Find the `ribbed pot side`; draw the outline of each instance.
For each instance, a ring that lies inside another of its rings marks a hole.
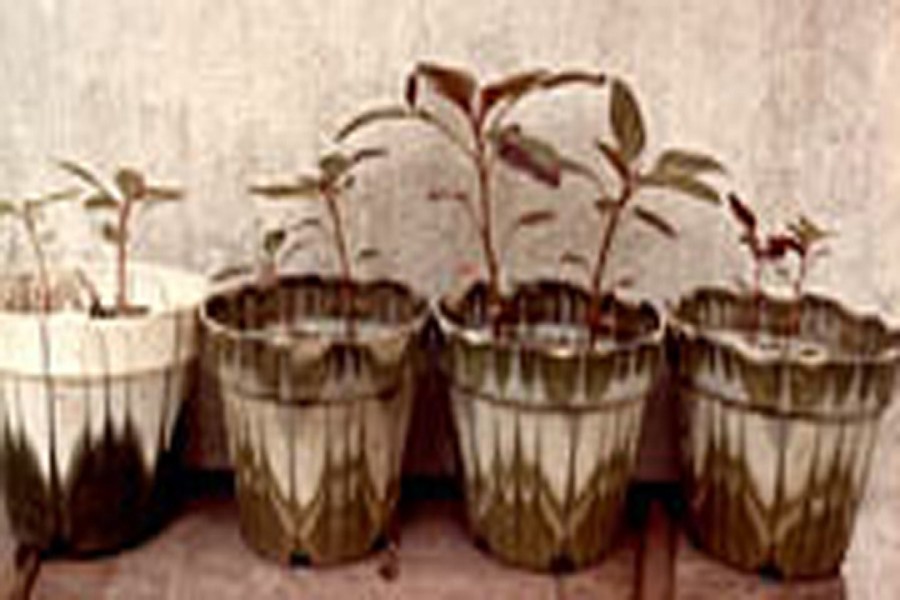
[[[864,493],[880,419],[891,398],[896,367],[896,339],[877,318],[852,314],[833,301],[817,296],[806,296],[798,303],[767,298],[760,302],[759,317],[754,317],[754,300],[717,289],[703,289],[680,302],[670,324],[678,350],[677,366],[682,424],[682,469],[692,535],[701,547],[723,560],[745,570],[772,573],[787,578],[826,576],[837,572],[850,541],[856,512]],[[782,346],[763,348],[752,340],[782,338]],[[783,341],[787,335],[792,343],[809,348],[788,354]]]
[[[478,287],[452,309],[442,302],[441,319],[446,338],[445,363],[452,384],[451,397],[465,480],[468,519],[475,539],[506,562],[536,570],[570,570],[594,563],[612,545],[623,519],[623,504],[635,461],[645,399],[656,379],[661,353],[662,326],[657,315],[647,304],[639,308],[617,303],[612,312],[620,323],[637,332],[626,340],[589,343],[584,325],[588,299],[579,289],[562,283],[540,282],[521,287],[513,300],[518,321],[513,334],[485,327],[485,294]]]
[[[136,542],[158,523],[168,481],[164,476],[173,464],[168,454],[181,404],[192,385],[197,345],[196,309],[204,294],[205,280],[186,273],[147,265],[132,265],[130,286],[134,303],[149,308],[149,314],[106,319],[90,318],[84,311],[58,310],[43,317],[37,312],[5,309],[0,315],[0,422],[0,477],[11,529],[18,542],[44,551],[79,553],[108,552]],[[110,290],[112,279],[111,269],[89,267],[83,270],[102,292]],[[4,302],[17,292],[14,276],[0,282]],[[59,279],[71,278],[71,273],[61,273]]]
[[[383,536],[398,497],[401,464],[412,400],[414,339],[428,307],[399,284],[376,282],[352,285],[353,319],[338,316],[345,290],[336,280],[307,276],[281,278],[274,286],[260,287],[250,283],[217,293],[206,302],[202,315],[209,349],[205,361],[217,378],[224,402],[229,450],[235,470],[241,530],[245,539],[255,550],[280,562],[334,563],[365,555]]]

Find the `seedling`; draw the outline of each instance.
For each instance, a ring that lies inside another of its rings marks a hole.
[[[42,214],[44,209],[51,205],[71,201],[76,197],[77,191],[73,190],[63,190],[41,196],[19,200],[0,200],[0,217],[9,217],[20,223],[34,255],[38,270],[37,305],[42,312],[49,312],[53,303],[45,246],[53,237],[53,232],[42,227]]]
[[[428,199],[437,202],[450,202],[461,206],[478,235],[487,278],[488,297],[491,319],[496,325],[504,318],[506,310],[502,287],[504,282],[501,260],[503,250],[520,231],[547,223],[555,217],[555,212],[544,209],[520,213],[499,240],[495,222],[494,168],[498,160],[551,188],[558,188],[565,172],[587,173],[581,165],[559,154],[551,144],[525,131],[520,124],[508,121],[510,111],[523,99],[534,94],[573,84],[604,85],[606,78],[602,74],[573,71],[552,72],[545,70],[530,70],[482,84],[470,72],[458,68],[422,62],[407,78],[404,104],[364,111],[341,129],[336,137],[340,141],[375,123],[400,120],[420,123],[436,132],[464,157],[474,171],[474,192],[464,187],[448,189],[430,189]],[[449,117],[437,106],[429,106],[427,93],[431,93],[452,110]]]
[[[755,332],[760,328],[761,313],[764,296],[762,290],[762,278],[765,267],[771,265],[776,266],[792,253],[797,257],[797,268],[791,283],[795,301],[791,330],[795,334],[799,329],[799,308],[809,270],[814,261],[827,255],[828,249],[821,244],[833,234],[823,229],[814,223],[807,217],[802,215],[787,225],[784,231],[779,231],[766,235],[760,231],[756,214],[749,206],[733,193],[728,196],[731,213],[741,228],[740,242],[750,253],[753,266],[753,279],[751,293],[754,300],[754,309],[752,315],[751,330]]]
[[[104,240],[114,246],[116,254],[116,290],[114,307],[110,309],[101,307],[95,309],[96,316],[123,316],[143,313],[145,308],[131,305],[128,286],[129,245],[132,235],[132,220],[138,208],[181,200],[182,192],[176,189],[148,183],[144,174],[134,168],[122,167],[115,172],[111,184],[104,181],[90,169],[72,161],[60,161],[59,166],[78,180],[84,187],[82,201],[86,210],[107,215],[102,222],[100,231]]]
[[[677,237],[677,229],[655,209],[638,203],[640,192],[652,188],[663,188],[678,192],[678,197],[692,198],[716,205],[720,202],[718,191],[700,178],[705,174],[725,172],[718,160],[705,154],[683,149],[669,149],[662,151],[649,169],[643,168],[641,164],[646,144],[646,132],[643,117],[637,99],[626,83],[618,78],[611,82],[610,102],[608,118],[613,140],[596,139],[595,148],[616,179],[615,192],[606,187],[607,171],[602,169],[589,170],[586,179],[595,186],[597,196],[593,205],[601,218],[601,231],[598,248],[593,262],[581,254],[571,250],[562,254],[560,261],[578,266],[590,273],[589,288],[592,300],[588,316],[588,324],[593,334],[614,332],[616,326],[602,310],[603,299],[620,288],[631,285],[632,280],[626,276],[608,285],[605,277],[616,236],[625,218],[633,217],[664,237],[673,239]]]
[[[342,308],[348,316],[352,311],[352,283],[354,279],[353,263],[374,259],[380,254],[373,248],[361,248],[351,255],[351,247],[347,236],[342,207],[347,193],[356,183],[354,172],[357,166],[366,161],[385,156],[386,152],[379,148],[365,148],[348,155],[339,151],[326,154],[318,160],[317,171],[312,174],[301,174],[292,182],[251,186],[251,193],[276,201],[311,201],[323,203],[328,225],[318,216],[311,216],[292,222],[288,222],[270,230],[264,236],[263,247],[267,261],[263,274],[273,278],[279,263],[285,260],[288,255],[304,247],[307,241],[301,234],[314,229],[332,241],[342,285]]]

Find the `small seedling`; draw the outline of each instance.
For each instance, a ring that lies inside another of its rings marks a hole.
[[[740,243],[749,251],[753,265],[753,278],[751,292],[754,302],[751,330],[755,332],[760,328],[762,306],[764,299],[762,288],[763,271],[767,265],[776,266],[792,253],[797,257],[797,268],[791,283],[795,301],[795,307],[791,330],[795,334],[799,329],[799,308],[809,270],[814,261],[827,255],[828,249],[821,244],[833,234],[815,224],[807,217],[802,215],[787,225],[784,231],[779,231],[765,235],[760,230],[758,219],[753,209],[732,192],[728,197],[731,213],[741,229]]]
[[[608,285],[605,276],[616,236],[626,216],[633,217],[664,237],[677,238],[677,229],[655,209],[638,203],[640,191],[652,188],[662,188],[677,192],[679,197],[691,198],[717,205],[720,201],[718,192],[700,177],[707,174],[722,174],[725,170],[718,160],[705,154],[683,149],[669,149],[662,151],[649,169],[642,168],[641,164],[646,144],[646,132],[643,118],[637,99],[626,83],[618,78],[611,82],[610,102],[608,118],[613,140],[596,139],[595,149],[616,178],[616,190],[612,193],[606,186],[606,170],[575,171],[595,186],[597,195],[593,205],[601,218],[601,233],[594,261],[571,249],[560,256],[562,262],[578,266],[590,273],[591,309],[588,314],[588,324],[593,334],[614,332],[616,325],[603,313],[602,306],[604,297],[634,283],[630,277],[621,278]]]
[[[63,190],[41,196],[19,200],[0,200],[0,217],[9,217],[21,224],[34,255],[38,270],[38,277],[39,287],[36,291],[40,310],[47,313],[53,304],[48,265],[45,248],[45,244],[53,239],[54,235],[52,231],[42,228],[42,211],[50,205],[71,201],[77,197],[77,190]]]
[[[183,196],[180,190],[148,183],[144,174],[135,169],[126,167],[117,169],[110,185],[89,169],[72,161],[60,161],[59,166],[80,181],[84,188],[82,203],[86,210],[110,215],[101,222],[101,233],[104,240],[114,246],[116,253],[116,284],[115,303],[112,309],[99,307],[94,310],[97,316],[122,316],[144,312],[144,308],[131,305],[128,287],[129,245],[132,235],[132,220],[137,209],[180,200]]]
[[[333,244],[338,266],[342,292],[342,310],[349,316],[352,311],[352,283],[354,279],[353,263],[375,259],[379,254],[375,248],[362,248],[351,254],[351,247],[347,235],[342,208],[347,192],[354,186],[356,179],[354,173],[357,166],[366,161],[385,156],[386,152],[379,148],[366,148],[347,154],[340,152],[327,153],[319,159],[316,172],[312,174],[301,174],[292,182],[251,186],[251,193],[276,201],[313,201],[323,203],[328,225],[318,216],[311,216],[292,222],[288,222],[270,230],[265,234],[263,245],[267,263],[264,267],[264,275],[268,280],[274,277],[279,263],[285,260],[288,255],[304,247],[308,241],[301,234],[313,230],[325,235]]]
[[[337,137],[340,142],[373,124],[386,121],[412,121],[422,124],[436,132],[466,159],[474,173],[474,192],[467,187],[429,190],[428,199],[437,202],[447,201],[461,206],[478,235],[487,278],[488,296],[491,319],[496,326],[506,315],[506,305],[502,291],[504,280],[501,261],[504,249],[520,231],[547,223],[555,217],[554,211],[542,209],[521,213],[499,238],[495,220],[494,167],[499,161],[551,188],[559,187],[563,173],[585,171],[582,166],[563,156],[548,142],[525,131],[520,124],[508,121],[509,113],[520,101],[531,95],[574,84],[602,86],[606,79],[602,74],[574,71],[553,72],[541,69],[526,71],[483,84],[479,83],[473,74],[463,69],[423,62],[407,77],[404,104],[364,111],[340,130]],[[437,106],[429,106],[428,93],[433,94],[452,110],[449,116]]]

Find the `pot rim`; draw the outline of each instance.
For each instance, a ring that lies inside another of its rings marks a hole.
[[[701,340],[717,346],[723,346],[747,359],[763,365],[792,364],[810,367],[847,366],[865,363],[874,364],[887,364],[900,361],[900,329],[890,327],[881,316],[872,311],[860,311],[848,306],[833,298],[820,293],[805,292],[797,299],[762,292],[761,296],[767,303],[784,306],[815,302],[823,304],[827,309],[860,324],[871,323],[878,327],[885,340],[884,347],[869,355],[855,351],[842,350],[838,353],[829,352],[823,357],[819,355],[809,356],[799,354],[785,355],[776,351],[767,352],[763,349],[750,353],[744,345],[716,334],[719,330],[734,331],[738,328],[707,329],[679,314],[684,307],[706,296],[722,298],[728,302],[740,301],[747,296],[722,285],[703,285],[681,296],[667,312],[667,325],[669,330],[693,340]]]
[[[448,334],[458,337],[468,344],[476,346],[489,346],[505,350],[514,350],[540,353],[558,358],[574,358],[580,356],[604,357],[623,352],[631,351],[646,346],[660,346],[664,340],[667,327],[665,311],[661,310],[655,303],[648,300],[637,301],[613,295],[613,301],[618,305],[632,309],[639,309],[644,306],[652,311],[657,325],[651,330],[624,341],[609,337],[603,337],[590,343],[580,342],[546,342],[498,337],[491,327],[472,327],[459,323],[447,306],[451,299],[451,295],[445,294],[432,300],[432,311],[442,330]],[[542,278],[520,283],[520,285],[541,284],[557,285],[587,293],[583,288],[566,280]],[[583,325],[571,325],[581,330]]]
[[[184,267],[165,265],[149,261],[129,261],[129,274],[161,281],[182,281],[190,290],[184,297],[173,302],[157,303],[149,303],[147,313],[135,315],[103,317],[99,318],[90,316],[86,310],[66,308],[45,313],[39,310],[31,311],[21,311],[9,310],[0,307],[0,330],[7,323],[42,322],[52,329],[56,326],[72,326],[77,325],[95,328],[104,331],[125,329],[157,319],[175,316],[186,311],[193,311],[202,303],[208,292],[209,283],[206,277]],[[96,274],[103,274],[115,270],[115,265],[106,261],[89,260],[64,263],[50,267],[51,272],[73,272],[77,269]],[[0,275],[0,285],[16,277],[35,274],[35,269],[21,269]]]
[[[247,275],[216,285],[200,304],[199,313],[201,325],[210,335],[225,338],[233,342],[259,341],[270,344],[287,346],[299,340],[314,338],[329,339],[339,337],[329,332],[320,332],[313,334],[289,333],[275,337],[271,332],[257,329],[251,330],[240,329],[215,318],[209,314],[209,306],[213,300],[250,289],[255,288],[261,291],[267,291],[266,287],[260,287],[255,276]],[[394,323],[386,323],[383,331],[359,334],[353,338],[341,336],[343,343],[368,345],[383,340],[389,340],[412,333],[421,329],[429,313],[427,301],[404,282],[387,278],[354,278],[350,283],[363,291],[378,286],[387,286],[393,288],[410,300],[413,310],[413,317]],[[314,273],[284,273],[278,275],[272,289],[280,288],[286,284],[302,286],[319,283],[338,283],[342,280],[337,275]]]

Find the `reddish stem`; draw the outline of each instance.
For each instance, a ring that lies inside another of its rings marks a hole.
[[[589,328],[594,332],[598,330],[602,320],[600,305],[604,276],[613,242],[623,214],[635,191],[634,178],[630,173],[623,182],[622,189],[617,199],[611,216],[607,223],[598,248],[597,257],[590,281],[591,303],[588,316]]]
[[[129,228],[129,222],[132,210],[133,200],[130,196],[126,196],[119,212],[117,246],[117,281],[116,304],[117,311],[121,313],[125,312],[128,306],[127,270],[128,250]]]
[[[353,276],[350,255],[339,207],[337,194],[332,188],[326,188],[323,193],[328,214],[331,221],[334,241],[337,251],[340,273],[340,298],[342,310],[348,317],[348,326],[351,336],[354,329],[352,316],[353,310],[353,294],[352,290]]]

